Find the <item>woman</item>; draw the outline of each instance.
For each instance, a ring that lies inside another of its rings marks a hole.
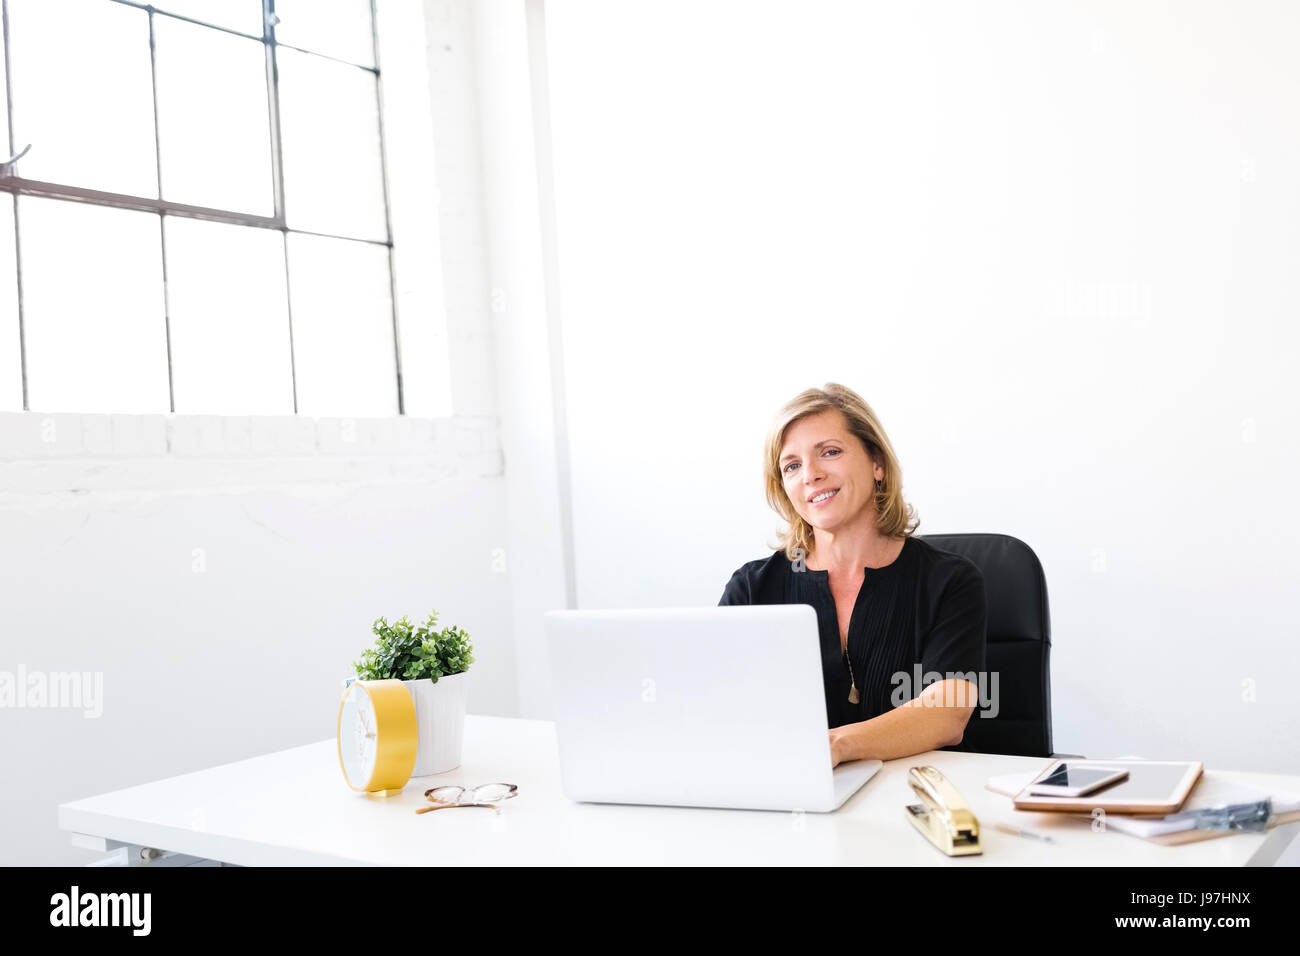
[[[871,408],[852,390],[831,382],[822,389],[809,389],[788,402],[775,419],[765,445],[767,501],[788,523],[781,550],[741,566],[728,581],[719,605],[808,603],[817,611],[833,765],[853,759],[892,759],[960,743],[978,697],[974,681],[985,666],[986,609],[983,575],[969,559],[937,549],[913,534],[919,522],[901,495],[901,471],[890,442]],[[933,683],[917,687],[917,666]],[[932,675],[970,675],[935,680]]]

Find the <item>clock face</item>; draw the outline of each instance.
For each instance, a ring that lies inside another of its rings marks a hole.
[[[377,723],[373,704],[369,695],[359,682],[353,682],[347,689],[340,713],[338,729],[338,743],[343,770],[350,786],[357,790],[365,789],[373,777],[378,750]]]

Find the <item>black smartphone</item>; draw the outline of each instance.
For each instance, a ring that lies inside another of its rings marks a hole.
[[[1039,796],[1056,796],[1075,797],[1088,795],[1127,778],[1129,774],[1127,770],[1071,764],[1062,762],[1048,774],[1030,785],[1029,794]]]

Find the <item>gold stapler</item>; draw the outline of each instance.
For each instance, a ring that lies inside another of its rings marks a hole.
[[[906,806],[907,815],[913,824],[936,847],[949,856],[982,854],[978,822],[958,790],[933,766],[918,766],[909,769],[909,785],[925,803]]]

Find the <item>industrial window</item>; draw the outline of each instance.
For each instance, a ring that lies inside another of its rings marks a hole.
[[[3,0],[5,102],[9,152],[0,161],[0,411],[393,416],[405,412],[386,158],[375,0],[165,0],[149,5],[118,0]]]

